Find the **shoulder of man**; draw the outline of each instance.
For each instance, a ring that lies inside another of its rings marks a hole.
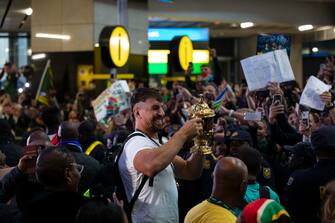
[[[289,178],[287,182],[287,187],[289,188],[295,185],[298,185],[303,184],[303,183],[306,179],[310,177],[310,169],[306,169],[302,170],[299,170],[293,171]]]

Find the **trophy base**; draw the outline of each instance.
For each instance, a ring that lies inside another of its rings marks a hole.
[[[194,154],[195,153],[200,153],[204,155],[212,154],[212,150],[211,147],[210,147],[206,145],[202,145],[200,146],[196,145],[194,146],[190,149],[190,153]]]

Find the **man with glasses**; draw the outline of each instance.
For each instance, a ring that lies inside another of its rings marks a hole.
[[[76,214],[81,205],[84,201],[82,196],[78,193],[78,187],[81,175],[84,168],[83,165],[77,164],[71,154],[64,152],[58,148],[48,148],[43,150],[42,150],[38,157],[36,164],[36,175],[38,182],[42,184],[44,188],[23,210],[22,215],[22,220],[25,222],[32,222],[36,223],[43,222],[74,222]]]

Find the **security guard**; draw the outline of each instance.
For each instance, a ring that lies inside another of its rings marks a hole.
[[[318,162],[311,168],[303,170],[298,170],[293,172],[287,183],[286,194],[286,206],[294,222],[300,223],[301,222],[308,222],[315,223],[320,222],[320,216],[319,212],[321,208],[323,192],[326,184],[335,178],[335,126],[323,126],[311,134],[311,143],[316,155]]]
[[[234,155],[236,149],[241,148],[247,146],[251,146],[251,148],[253,144],[252,142],[253,140],[251,135],[248,131],[241,128],[237,126],[230,126],[226,128],[225,135],[224,143],[226,144],[229,152],[228,154],[230,155]],[[265,185],[270,187],[275,190],[275,179],[272,173],[273,172],[271,167],[268,161],[263,157],[262,158],[261,173],[258,175],[257,180],[263,187]]]

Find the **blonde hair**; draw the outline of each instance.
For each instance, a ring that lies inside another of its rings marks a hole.
[[[321,209],[322,215],[322,223],[330,223],[334,222],[335,216],[335,180],[334,180],[327,184],[324,195],[324,202],[322,210]]]

